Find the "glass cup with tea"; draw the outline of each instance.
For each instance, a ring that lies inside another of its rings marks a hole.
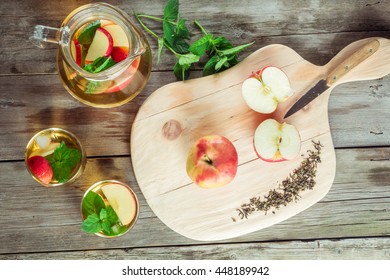
[[[61,128],[49,128],[39,132],[32,137],[28,143],[25,152],[25,163],[28,170],[34,180],[46,187],[54,187],[68,185],[74,182],[82,173],[85,167],[86,161],[86,154],[80,142],[74,134]]]
[[[134,191],[126,184],[122,182],[114,180],[105,180],[93,184],[84,194],[81,205],[82,226],[82,230],[88,233],[96,234],[97,236],[110,238],[122,236],[126,233],[133,227],[137,220],[139,211],[139,205],[137,197]]]
[[[92,3],[80,7],[70,13],[65,19],[59,29],[40,25],[35,26],[34,33],[30,40],[39,47],[45,47],[45,42],[58,44],[58,48],[56,66],[61,80],[64,86],[71,95],[82,103],[95,107],[105,108],[118,106],[129,102],[139,94],[146,84],[151,72],[152,59],[150,47],[144,35],[132,22],[130,18],[125,12],[114,6],[104,3]]]

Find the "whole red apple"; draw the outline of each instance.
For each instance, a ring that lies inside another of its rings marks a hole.
[[[210,135],[199,138],[190,150],[187,160],[186,169],[188,175],[194,183],[203,188],[214,188],[223,186],[231,182],[236,175],[238,163],[238,154],[233,144],[225,137],[217,135]]]

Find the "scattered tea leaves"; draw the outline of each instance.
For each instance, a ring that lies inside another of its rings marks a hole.
[[[312,141],[314,150],[308,150],[308,156],[301,162],[300,166],[291,173],[286,179],[282,181],[276,189],[272,189],[263,197],[254,197],[249,200],[249,202],[242,205],[237,209],[239,217],[242,219],[246,218],[247,219],[249,215],[256,211],[262,211],[266,213],[272,209],[279,210],[280,206],[285,206],[289,203],[298,201],[300,198],[300,193],[307,190],[312,190],[316,183],[315,179],[318,165],[321,161],[320,155],[322,146],[320,142]],[[275,214],[274,210],[271,212]]]

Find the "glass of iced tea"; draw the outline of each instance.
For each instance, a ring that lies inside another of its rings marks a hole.
[[[95,234],[101,237],[105,237],[109,238],[122,236],[126,233],[133,227],[137,220],[139,211],[139,205],[137,197],[134,191],[126,184],[122,182],[114,180],[105,180],[93,184],[85,193],[81,202],[82,230],[86,232]]]
[[[86,154],[80,142],[75,135],[70,132],[60,128],[49,128],[39,132],[32,137],[28,143],[25,152],[25,163],[29,172],[35,181],[46,187],[54,187],[67,185],[73,183],[82,173],[85,167],[86,161]]]
[[[150,76],[152,60],[150,47],[144,35],[132,22],[129,16],[123,11],[111,5],[104,3],[94,3],[79,7],[68,15],[63,22],[60,28],[56,28],[39,25],[35,26],[34,35],[30,38],[37,46],[44,46],[43,42],[55,43],[59,45],[56,64],[59,75],[64,86],[73,97],[85,104],[95,107],[105,108],[118,106],[129,102],[141,92]]]

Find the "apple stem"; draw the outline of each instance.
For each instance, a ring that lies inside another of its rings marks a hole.
[[[212,162],[211,158],[209,158],[206,154],[205,156],[204,154],[203,159],[207,164],[212,165],[213,161]]]

